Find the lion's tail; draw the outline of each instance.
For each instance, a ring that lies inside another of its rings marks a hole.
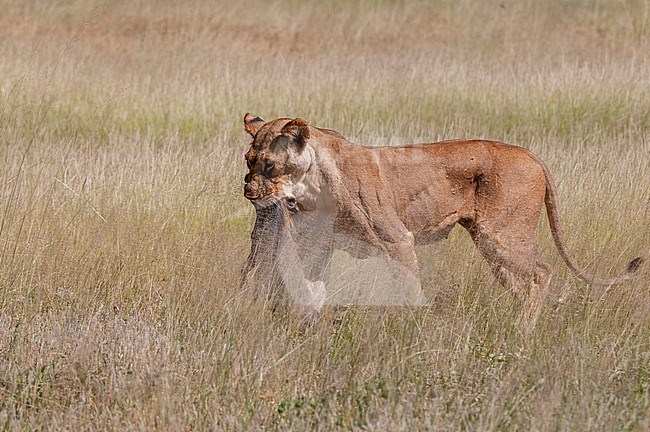
[[[638,257],[629,262],[628,266],[617,276],[613,278],[601,278],[590,274],[578,266],[567,247],[558,211],[558,207],[556,189],[553,178],[544,162],[537,156],[530,152],[529,153],[537,162],[543,170],[546,181],[546,185],[545,204],[551,232],[557,249],[567,265],[579,278],[588,283],[602,285],[613,285],[621,283],[632,278],[645,259]]]

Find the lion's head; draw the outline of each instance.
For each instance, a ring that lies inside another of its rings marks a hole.
[[[302,194],[301,181],[305,174],[311,166],[312,154],[306,150],[307,142],[310,137],[310,128],[304,120],[283,118],[267,122],[258,117],[246,114],[244,118],[244,128],[253,137],[253,141],[245,156],[249,171],[245,178],[244,196],[251,201],[256,208],[262,208],[282,200],[290,210],[296,212],[298,208],[297,201]]]

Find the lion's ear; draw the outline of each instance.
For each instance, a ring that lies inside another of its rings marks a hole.
[[[281,131],[281,134],[291,137],[297,145],[299,151],[303,150],[305,146],[307,141],[310,137],[310,133],[308,125],[306,121],[300,118],[296,118],[285,125]]]
[[[258,131],[265,122],[259,117],[255,117],[249,113],[244,116],[244,128],[250,135],[254,137]]]

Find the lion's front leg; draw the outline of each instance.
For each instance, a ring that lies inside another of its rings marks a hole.
[[[280,254],[278,262],[278,272],[283,280],[287,295],[296,310],[301,317],[303,323],[312,322],[318,319],[321,310],[325,303],[327,295],[324,282],[319,280],[310,280],[307,276],[301,258],[296,252],[295,244],[291,241],[284,245]]]
[[[319,319],[321,310],[327,299],[327,292],[326,287],[329,281],[330,269],[332,253],[331,241],[327,241],[326,244],[317,244],[318,248],[310,251],[307,255],[302,255],[304,258],[303,266],[305,271],[306,295],[308,302],[306,309],[303,312],[303,325],[307,325],[312,323]]]
[[[314,321],[318,318],[327,298],[326,286],[328,285],[330,272],[333,248],[334,215],[328,212],[316,211],[301,213],[294,217],[294,223],[295,231],[293,235],[293,241],[302,272],[302,282],[294,286],[296,301],[303,309],[302,313],[305,323]]]
[[[386,304],[413,306],[421,306],[427,303],[421,289],[418,261],[414,246],[414,236],[394,213],[386,213],[374,215],[370,212],[351,211],[346,216],[341,225],[348,228],[347,234],[353,236],[355,240],[360,241],[371,249],[379,252],[384,258],[388,259],[393,281],[399,290],[396,296],[391,294],[389,298],[385,298]],[[373,229],[363,229],[371,226]]]
[[[411,232],[406,231],[402,237],[401,241],[384,243],[391,262],[391,268],[393,277],[400,287],[403,298],[404,305],[416,307],[425,305],[427,301],[422,291],[421,286],[418,261],[414,246],[414,238]]]
[[[302,318],[303,324],[310,323],[318,319],[327,298],[326,281],[331,261],[333,225],[326,216],[315,214],[302,214],[292,220],[295,229],[285,233],[279,253],[276,266],[283,282],[289,298],[297,311]]]

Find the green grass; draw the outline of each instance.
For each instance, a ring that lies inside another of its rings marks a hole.
[[[533,335],[524,339],[512,325],[518,309],[512,296],[496,283],[463,229],[454,229],[448,240],[419,250],[425,294],[437,301],[429,310],[327,307],[323,320],[306,334],[298,333],[292,315],[272,314],[250,291],[238,292],[239,270],[248,250],[254,212],[242,195],[243,157],[250,140],[243,130],[242,114],[303,117],[314,125],[336,129],[356,143],[379,145],[467,137],[499,139],[532,149],[547,162],[556,179],[568,245],[579,262],[598,275],[615,275],[635,256],[650,256],[650,172],[648,168],[650,120],[650,14],[647,2],[427,2],[395,1],[330,2],[194,2],[191,6],[169,2],[102,3],[82,0],[75,2],[0,2],[0,221],[0,422],[3,430],[289,430],[645,430],[650,428],[650,302],[648,265],[642,267],[636,280],[611,290],[578,282],[559,259],[544,220],[540,220],[540,251],[553,267],[552,293]]]

